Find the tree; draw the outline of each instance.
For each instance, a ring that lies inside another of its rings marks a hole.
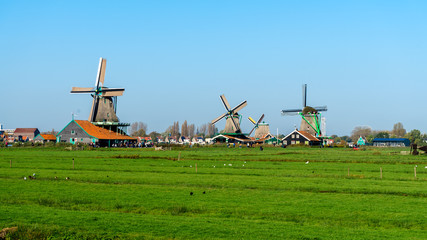
[[[190,138],[193,138],[195,133],[195,126],[196,125],[193,124],[189,125],[187,131],[188,129],[188,134]]]
[[[207,135],[211,137],[215,135],[216,133],[216,129],[214,124],[208,123]]]
[[[398,122],[399,123],[394,124],[392,132],[392,134],[396,136],[397,137],[404,137],[406,133],[406,130],[404,128],[402,123]]]
[[[156,132],[157,131],[154,131],[149,134],[149,135],[151,138],[154,144],[156,142],[157,138],[161,136],[161,134]]]
[[[189,136],[188,130],[187,121],[185,120],[181,127],[181,135],[187,137]]]
[[[147,131],[147,124],[146,124],[143,122],[135,122],[131,124],[130,128],[131,128],[129,133],[130,133],[131,136],[145,136]]]
[[[421,134],[421,132],[419,130],[415,129],[413,129],[405,135],[405,138],[408,138],[411,142],[419,145],[424,143],[427,136],[426,134]]]
[[[390,136],[388,132],[386,131],[380,131],[382,132],[378,132],[375,136],[375,138],[389,138]]]
[[[202,124],[202,125],[198,127],[198,134],[205,136],[207,132],[208,124]]]
[[[146,133],[147,132],[143,129],[140,129],[135,132],[132,132],[131,136],[138,137],[143,137],[147,136]]]
[[[131,134],[137,131],[138,131],[138,124],[139,123],[135,122],[130,125],[130,129],[129,133]]]
[[[351,138],[353,142],[357,142],[360,136],[364,137],[368,139],[369,136],[372,135],[372,129],[370,127],[366,126],[356,126],[352,132]]]

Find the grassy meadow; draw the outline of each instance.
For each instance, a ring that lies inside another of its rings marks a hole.
[[[263,152],[258,148],[229,148],[222,147],[178,148],[166,151],[155,151],[151,149],[102,149],[69,151],[64,148],[0,148],[0,228],[19,226],[17,231],[8,235],[12,239],[387,239],[427,239],[427,156],[401,155],[402,148],[369,148],[357,151],[351,149],[333,148],[308,148],[304,147],[282,148],[265,147]],[[36,179],[28,179],[35,173]]]

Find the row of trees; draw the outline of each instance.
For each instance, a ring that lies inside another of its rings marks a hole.
[[[407,132],[402,123],[398,122],[398,123],[394,124],[393,129],[389,131],[387,130],[374,130],[370,127],[366,126],[356,126],[352,132],[351,136],[346,136],[338,137],[337,135],[333,135],[334,141],[336,143],[344,143],[352,141],[356,143],[360,136],[364,137],[369,143],[375,138],[407,138],[413,143],[420,144],[424,143],[425,139],[427,139],[427,134],[422,134],[418,129],[414,129],[409,132]]]
[[[183,124],[181,126],[181,132],[179,126],[180,126],[178,121],[173,123],[174,124],[170,126],[165,130],[164,135],[167,136],[172,136],[177,137],[182,136],[191,138],[197,135],[198,136],[211,137],[218,133],[218,129],[213,124],[209,123],[203,124],[197,127],[196,128],[194,124],[188,124],[186,120],[185,120]]]
[[[140,122],[135,122],[130,125],[130,129],[129,134],[134,137],[138,136],[143,137],[149,136],[153,138],[160,136],[165,136],[163,137],[170,136],[177,137],[182,136],[191,138],[195,136],[211,137],[218,133],[218,129],[213,124],[209,123],[203,124],[197,127],[193,124],[190,124],[185,120],[181,126],[178,121],[175,122],[170,126],[162,133],[152,132],[147,135],[147,124]]]

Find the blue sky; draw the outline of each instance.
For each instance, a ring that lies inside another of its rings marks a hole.
[[[13,1],[0,1],[0,84],[1,88],[0,121],[5,128],[37,127],[41,130],[62,129],[71,119],[71,112],[78,113],[77,119],[87,119],[92,101],[89,95],[69,95],[72,86],[89,87],[94,86],[99,57],[107,58],[105,86],[126,88],[125,94],[118,100],[118,115],[123,122],[144,121],[148,126],[148,131],[162,132],[175,121],[193,123],[197,126],[208,122],[225,112],[218,96],[224,93],[232,106],[246,99],[249,105],[240,112],[243,116],[242,127],[245,133],[250,131],[251,124],[246,117],[258,118],[263,113],[273,132],[287,133],[300,123],[299,117],[282,117],[279,110],[301,106],[301,84],[308,83],[308,105],[327,105],[329,110],[325,114],[328,134],[349,135],[355,126],[370,126],[376,130],[391,130],[394,123],[401,122],[407,130],[416,129],[427,132],[427,113],[423,111],[427,86],[427,2],[422,1]],[[221,129],[225,126],[223,120],[216,125]]]

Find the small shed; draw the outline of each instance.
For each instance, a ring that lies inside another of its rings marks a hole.
[[[50,142],[56,142],[56,136],[52,134],[39,134],[34,138],[34,142],[39,142],[43,143]]]
[[[406,147],[410,146],[411,143],[409,139],[405,138],[376,138],[372,140],[373,146],[382,147]]]

